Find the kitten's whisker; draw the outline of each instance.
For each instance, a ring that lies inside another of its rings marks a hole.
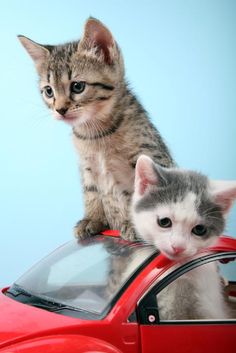
[[[215,211],[205,211],[203,214],[203,216],[208,216],[214,214],[219,214],[219,211],[217,210],[213,210]]]
[[[208,217],[209,219],[213,220],[216,219],[214,220],[219,220],[219,218],[217,217]]]

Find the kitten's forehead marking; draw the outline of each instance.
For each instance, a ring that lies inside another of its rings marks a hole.
[[[56,69],[54,72],[50,71],[50,84],[54,86],[59,88],[61,86],[68,84],[69,81],[68,76],[68,71],[64,70],[60,71],[56,71]]]
[[[196,194],[192,193],[194,192],[189,192],[184,198],[182,201],[178,202],[173,205],[174,215],[175,219],[179,222],[189,222],[191,223],[196,221],[199,217],[196,207],[196,201],[197,199]]]
[[[197,211],[196,206],[196,201],[197,199],[196,195],[192,192],[188,192],[184,198],[180,201],[169,203],[171,204],[161,205],[160,204],[156,207],[157,215],[160,217],[170,217],[174,222],[183,223],[181,222],[192,224],[198,221],[200,217]]]
[[[47,64],[47,71],[46,73],[48,82],[51,84],[58,84],[61,80],[65,79],[67,81],[71,79],[72,73],[72,55],[74,51],[75,53],[75,47],[73,47],[72,43],[70,43],[63,46],[55,46],[53,50],[52,51]]]

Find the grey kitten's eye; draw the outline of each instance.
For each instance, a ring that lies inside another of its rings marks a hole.
[[[196,225],[192,230],[192,233],[198,236],[202,236],[206,234],[207,233],[207,229],[204,225],[198,224],[200,225]]]
[[[71,88],[70,88],[72,93],[79,94],[83,92],[85,88],[85,82],[83,81],[78,81],[76,82],[72,82],[71,84]]]
[[[159,217],[157,221],[159,226],[163,228],[170,228],[172,226],[172,222],[170,218],[166,217],[161,219]]]
[[[52,88],[50,86],[46,86],[44,89],[45,94],[48,98],[52,98],[54,95]]]

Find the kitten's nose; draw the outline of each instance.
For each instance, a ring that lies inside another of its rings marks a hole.
[[[66,111],[67,113],[68,108],[64,107],[63,107],[59,109],[56,109],[57,112],[61,115],[65,115]]]
[[[184,252],[185,248],[181,247],[178,247],[172,246],[172,248],[174,252],[175,255],[178,255]]]

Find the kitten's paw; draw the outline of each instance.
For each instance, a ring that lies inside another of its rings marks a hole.
[[[129,224],[125,224],[121,227],[120,234],[123,239],[130,241],[136,241],[138,238],[136,234],[133,226],[128,223]]]
[[[108,228],[103,222],[94,220],[87,219],[83,219],[77,223],[74,229],[74,233],[75,237],[80,239],[84,239],[91,236],[98,234]]]

